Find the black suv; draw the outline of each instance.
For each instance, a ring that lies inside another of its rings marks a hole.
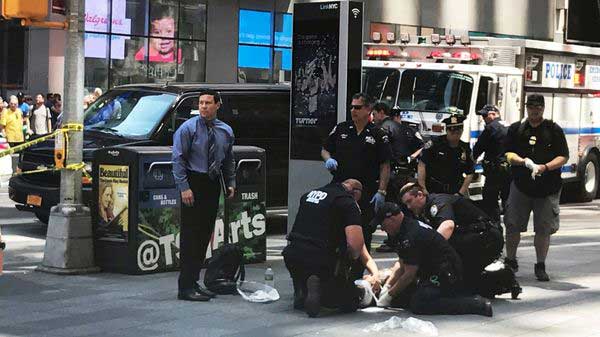
[[[83,156],[87,171],[91,171],[92,152],[99,148],[113,146],[133,146],[172,145],[173,132],[186,120],[198,114],[199,92],[208,88],[219,91],[222,97],[222,105],[218,113],[218,118],[229,124],[234,129],[236,145],[252,145],[266,149],[267,164],[267,215],[284,214],[287,210],[287,192],[289,151],[290,89],[288,85],[234,84],[197,84],[171,83],[166,85],[156,84],[141,84],[116,87],[102,96],[85,111]],[[15,176],[9,181],[9,196],[19,210],[34,212],[40,221],[47,223],[50,208],[59,202],[60,172],[45,172],[35,174]],[[19,167],[23,172],[54,165],[54,141],[50,140],[27,149],[20,156]],[[83,179],[83,203],[90,205],[91,183]]]

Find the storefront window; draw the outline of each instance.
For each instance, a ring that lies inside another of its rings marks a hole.
[[[145,82],[162,82],[179,80],[200,81],[205,80],[206,18],[206,1],[200,0],[85,0],[86,11],[85,56],[86,71],[85,78],[86,88],[91,89],[96,86],[105,89],[118,85]]]
[[[182,0],[180,4],[179,37],[181,39],[206,40],[206,4],[201,3],[197,0]]]
[[[241,9],[239,15],[238,77],[240,83],[247,82],[264,83],[289,81],[291,77],[292,14]]]
[[[111,61],[110,65],[111,73],[111,78],[110,87],[126,84],[137,83],[142,83],[147,82],[147,74],[148,68],[147,63],[148,59],[145,56],[148,47],[147,38],[139,37],[122,38],[113,36],[111,43]],[[122,48],[122,52],[115,53],[114,50]]]

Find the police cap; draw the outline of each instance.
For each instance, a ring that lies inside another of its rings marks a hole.
[[[387,218],[398,214],[402,212],[406,214],[406,210],[404,205],[399,205],[395,203],[389,202],[385,202],[384,205],[379,208],[375,214],[374,218],[370,221],[369,228],[375,228],[378,226],[382,225],[383,221]]]
[[[485,105],[482,109],[476,112],[476,114],[481,116],[483,117],[487,117],[488,113],[491,111],[498,113],[499,113],[499,109],[496,106],[492,105]]]
[[[537,94],[532,94],[528,96],[527,99],[526,105],[529,106],[537,106],[544,107],[545,105],[545,100],[543,95]]]
[[[447,128],[458,127],[462,127],[463,123],[466,118],[464,115],[456,114],[454,114],[441,121],[446,125]]]

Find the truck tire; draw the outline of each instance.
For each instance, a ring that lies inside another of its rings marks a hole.
[[[38,220],[44,224],[44,225],[48,225],[49,219],[49,215],[48,213],[36,212],[35,213],[35,214]]]
[[[599,170],[598,159],[597,155],[593,153],[589,153],[583,161],[580,167],[579,179],[578,186],[577,197],[578,201],[584,202],[588,202],[593,200],[598,192],[598,186]]]

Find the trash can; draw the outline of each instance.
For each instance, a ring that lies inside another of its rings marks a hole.
[[[133,274],[173,271],[179,268],[179,241],[181,207],[180,194],[176,187],[172,172],[172,147],[161,146],[105,148],[95,151],[93,161],[93,189],[92,218],[94,226],[96,264],[105,271]],[[234,146],[234,153],[238,173],[236,197],[226,203],[222,195],[215,225],[215,231],[207,252],[207,257],[224,241],[223,234],[225,214],[229,220],[233,241],[241,243],[248,263],[265,261],[266,255],[265,151],[259,148]]]

